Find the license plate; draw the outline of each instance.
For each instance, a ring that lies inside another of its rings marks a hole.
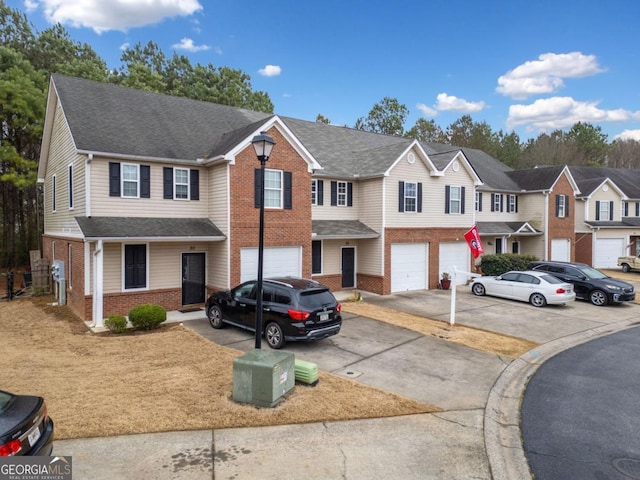
[[[321,322],[328,321],[329,319],[329,313],[320,313],[319,316],[319,321]]]
[[[30,446],[33,446],[39,439],[41,435],[39,428],[36,426],[28,435],[28,439]]]

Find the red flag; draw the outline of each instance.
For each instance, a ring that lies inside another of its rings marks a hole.
[[[474,259],[484,253],[484,249],[482,245],[476,225],[473,225],[469,231],[464,234],[465,239],[469,245],[472,254]]]

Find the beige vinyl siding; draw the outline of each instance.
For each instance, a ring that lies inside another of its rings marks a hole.
[[[523,236],[515,238],[520,241],[520,252],[529,255],[533,255],[541,259],[545,258],[544,247],[544,243],[542,240],[543,236]],[[508,248],[511,249],[511,245],[509,242]],[[508,240],[513,241],[513,237]]]
[[[122,276],[122,245],[119,243],[103,243],[103,259],[104,281],[104,293],[114,293],[122,291],[122,285],[123,281]]]
[[[469,173],[459,161],[459,169],[455,172],[451,167],[447,169],[443,177],[432,177],[424,164],[417,159],[413,165],[409,163],[403,157],[392,170],[386,181],[387,186],[385,195],[386,227],[468,227],[473,223],[474,209],[474,187],[473,180]],[[418,213],[398,212],[399,195],[399,181],[422,182],[422,212]],[[465,187],[465,214],[445,214],[445,189],[447,185]]]
[[[382,215],[383,209],[383,184],[384,180],[381,178],[360,181],[358,185],[358,192],[359,196],[358,205],[358,217],[360,221],[371,228],[376,232],[381,233],[383,226],[383,219]]]
[[[621,198],[616,190],[615,190],[608,184],[606,183],[593,193],[588,201],[587,221],[596,221],[596,202],[608,202],[613,201],[613,221],[621,221]],[[601,221],[610,219],[601,219]]]
[[[323,178],[323,205],[316,205],[312,206],[312,220],[358,220],[359,196],[359,186],[358,182],[352,181],[347,181],[353,184],[352,197],[353,202],[351,207],[345,206],[331,206],[331,181],[344,181],[346,180],[329,179]],[[309,185],[309,198],[311,198],[311,185]]]
[[[149,217],[193,217],[200,218],[208,216],[209,195],[208,176],[204,169],[194,167],[182,166],[178,168],[188,168],[200,170],[199,181],[199,200],[175,200],[163,199],[163,168],[167,164],[154,164],[150,162],[118,162],[145,165],[150,165],[151,184],[150,188],[151,194],[150,198],[126,198],[109,196],[109,159],[105,158],[93,159],[91,171],[92,216],[126,216]]]
[[[328,275],[341,273],[341,246],[345,245],[344,240],[324,240],[322,246],[323,247],[322,252],[323,256],[322,261],[322,274]],[[356,250],[356,256],[358,253]]]
[[[545,200],[548,196],[541,193],[535,193],[531,194],[518,194],[518,213],[515,217],[514,221],[527,221],[535,228],[542,231],[545,227],[544,225],[545,215],[548,214]],[[483,221],[485,219],[483,211],[482,219],[480,220],[480,215],[478,215],[478,221]],[[485,201],[483,197],[483,210],[485,209]],[[552,197],[555,205],[555,196]],[[510,215],[505,214],[505,218]],[[490,194],[489,197],[489,203],[490,201]]]
[[[586,233],[591,232],[591,228],[585,224],[585,215],[586,201],[576,200],[575,205],[575,231],[578,233]]]
[[[85,164],[85,157],[77,154],[69,128],[60,106],[58,104],[54,120],[52,136],[54,140],[49,150],[48,164],[44,186],[44,228],[46,233],[53,234],[67,233],[76,234],[81,233],[73,217],[85,215],[85,185],[83,180]],[[68,169],[69,164],[73,164],[74,190],[74,210],[69,210]],[[54,174],[56,178],[56,212],[53,212],[52,193],[52,180]]]
[[[214,242],[210,243],[208,251],[208,262],[206,274],[207,274],[206,280],[207,284],[216,288],[231,288],[228,256],[227,251],[228,245],[228,241],[223,241],[221,242]]]
[[[528,220],[530,216],[522,214],[527,208],[524,204],[524,195],[516,193],[515,194],[518,198],[518,212],[507,212],[508,197],[511,193],[495,192],[491,192],[483,191],[482,212],[476,212],[476,221],[499,222],[507,222]],[[502,202],[503,208],[502,212],[498,211],[491,212],[492,204],[492,193],[498,194],[503,196]],[[534,213],[530,208],[529,212]],[[475,205],[475,196],[474,198],[474,207]]]
[[[375,275],[381,275],[383,270],[382,265],[382,257],[381,253],[383,248],[383,241],[381,237],[380,238],[368,240],[362,240],[357,243],[357,248],[356,252],[357,256],[357,272],[360,273]]]
[[[214,224],[226,235],[228,235],[229,213],[229,200],[228,183],[229,167],[227,163],[213,166],[206,172],[208,177],[208,187],[209,217]]]

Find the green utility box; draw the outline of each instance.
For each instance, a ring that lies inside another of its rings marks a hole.
[[[295,387],[295,361],[294,354],[270,350],[255,349],[233,360],[233,400],[239,403],[246,403],[264,407],[274,407]]]

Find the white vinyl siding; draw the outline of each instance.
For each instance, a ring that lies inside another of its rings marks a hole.
[[[312,206],[312,220],[360,220],[358,205],[360,205],[358,200],[359,190],[359,182],[350,182],[352,185],[353,207],[343,207],[331,206],[331,182],[338,180],[325,178],[317,181],[323,181],[323,205],[316,205]],[[367,209],[371,207],[367,204]],[[397,207],[397,199],[396,201],[396,209]]]

